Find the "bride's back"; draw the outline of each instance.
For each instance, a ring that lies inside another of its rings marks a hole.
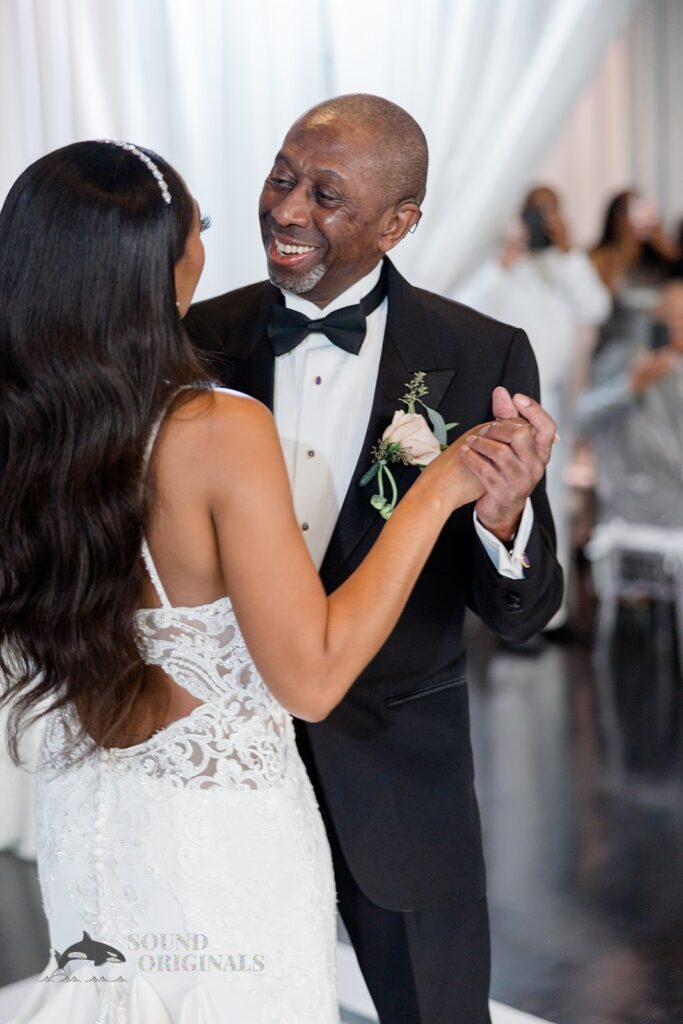
[[[172,603],[178,605],[198,605],[210,602],[227,594],[214,527],[211,518],[206,487],[211,455],[208,449],[210,441],[212,409],[217,400],[226,405],[251,400],[224,392],[204,391],[174,409],[175,402],[161,424],[150,455],[147,475],[150,497],[146,537],[161,579]],[[144,574],[139,607],[153,607],[159,603],[149,575]]]
[[[136,747],[202,705],[226,694],[225,681],[229,684],[237,649],[242,687],[247,679],[243,669],[250,663],[228,593],[212,513],[208,482],[214,477],[217,454],[212,443],[215,416],[234,418],[245,403],[253,407],[253,399],[221,389],[200,392],[179,406],[174,399],[149,439],[146,478],[149,494],[148,524],[141,554],[145,566],[137,621],[147,645],[143,685],[129,717],[112,743],[120,749]],[[208,635],[211,649],[207,661],[196,653],[206,646],[201,633]],[[230,451],[223,452],[223,463],[230,463]],[[182,664],[180,682],[173,667]],[[187,666],[194,659],[194,672]],[[264,688],[259,678],[257,688]]]

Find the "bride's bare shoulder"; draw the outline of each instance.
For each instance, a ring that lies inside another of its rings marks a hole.
[[[272,439],[275,429],[272,413],[263,403],[243,393],[225,388],[216,387],[197,392],[173,410],[170,419],[176,426],[175,432],[181,444],[185,443],[190,447],[198,446],[206,453],[215,447],[224,454],[235,450],[235,442],[240,441],[240,448],[250,447],[264,438]]]
[[[241,392],[221,387],[212,387],[195,392],[190,398],[176,400],[176,406],[172,412],[171,417],[175,422],[196,425],[197,430],[226,429],[252,421],[273,419],[270,410],[258,400]]]

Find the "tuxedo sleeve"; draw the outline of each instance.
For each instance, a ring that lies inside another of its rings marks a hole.
[[[524,642],[544,627],[560,606],[563,592],[563,574],[555,555],[555,530],[543,479],[532,494],[533,523],[526,547],[527,566],[521,579],[511,579],[500,574],[472,526],[473,562],[467,597],[468,604],[499,639],[515,642]],[[535,357],[526,334],[519,329],[512,338],[499,382],[513,394],[520,392],[538,400],[540,396],[538,372]]]

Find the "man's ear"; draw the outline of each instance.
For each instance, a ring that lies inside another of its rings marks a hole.
[[[387,212],[386,222],[379,243],[379,248],[384,254],[392,249],[404,238],[407,233],[416,227],[422,215],[419,204],[413,199],[401,201],[392,211]]]

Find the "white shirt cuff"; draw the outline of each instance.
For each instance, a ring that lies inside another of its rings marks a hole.
[[[510,579],[523,579],[525,575],[524,571],[526,559],[525,551],[534,522],[533,506],[529,497],[526,502],[512,551],[508,550],[504,544],[482,525],[474,511],[473,515],[475,530],[487,553],[496,567],[499,574]]]

